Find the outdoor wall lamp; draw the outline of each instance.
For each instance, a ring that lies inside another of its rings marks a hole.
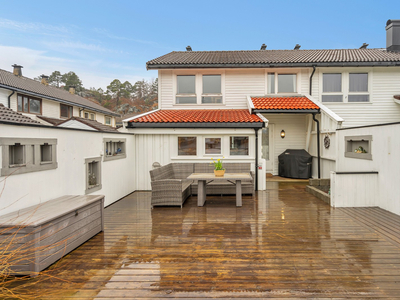
[[[280,135],[282,139],[285,138],[285,132],[283,129],[280,134]]]

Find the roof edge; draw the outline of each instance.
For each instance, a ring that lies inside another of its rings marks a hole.
[[[218,128],[260,128],[264,127],[264,122],[229,122],[199,122],[169,123],[162,123],[158,122],[156,123],[142,122],[144,123],[129,122],[127,128],[211,128],[209,129]]]

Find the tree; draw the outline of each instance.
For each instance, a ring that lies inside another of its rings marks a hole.
[[[83,89],[82,83],[77,74],[76,75],[73,71],[69,71],[71,72],[66,73],[61,76],[61,82],[63,82],[65,84],[64,89],[68,91],[70,86],[74,86],[76,91],[77,92],[81,92]]]
[[[62,81],[62,75],[59,71],[55,71],[49,76],[48,81],[48,83],[51,85],[55,86],[59,88]]]
[[[117,108],[119,105],[120,100],[122,97],[126,98],[130,98],[132,91],[133,93],[133,88],[131,84],[127,80],[123,83],[120,82],[120,80],[116,79],[111,82],[109,86],[107,86],[107,93],[111,94],[112,98],[116,99],[115,107]]]

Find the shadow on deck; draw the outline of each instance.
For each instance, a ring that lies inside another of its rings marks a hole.
[[[63,259],[63,267],[56,271],[56,276],[70,283],[46,282],[42,284],[65,290],[65,298],[88,299],[192,298],[339,298],[397,298],[400,294],[400,245],[392,238],[399,234],[392,228],[400,228],[400,217],[378,208],[360,209],[334,209],[304,191],[306,183],[284,182],[268,183],[268,190],[256,193],[255,197],[243,196],[243,207],[235,207],[235,196],[219,197],[208,197],[205,207],[196,207],[197,197],[191,197],[185,203],[183,208],[169,207],[158,207],[150,210],[150,192],[136,192],[105,209],[105,232],[96,236]],[[376,230],[385,221],[384,227],[391,227],[392,240],[382,229]],[[361,217],[355,213],[364,210]]]

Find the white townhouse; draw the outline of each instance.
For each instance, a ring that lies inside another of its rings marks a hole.
[[[82,118],[94,121],[112,127],[116,127],[116,122],[115,118],[120,116],[98,104],[76,94],[74,87],[70,87],[68,91],[49,85],[47,81],[48,76],[42,75],[41,82],[22,76],[22,66],[14,64],[12,72],[0,69],[0,103],[4,106],[31,118],[45,125],[53,126],[57,126],[61,123],[71,118]],[[80,128],[89,129],[89,127],[85,127],[78,124],[73,126]]]
[[[256,182],[257,189],[265,189],[265,173],[278,174],[278,155],[288,149],[305,149],[313,156],[312,177],[329,178],[331,171],[335,171],[337,156],[336,131],[342,128],[400,121],[400,103],[394,96],[400,93],[400,20],[389,20],[386,27],[387,35],[387,47],[380,49],[369,49],[365,43],[359,49],[301,50],[299,44],[292,50],[270,50],[263,44],[260,50],[242,51],[193,51],[189,45],[186,51],[175,51],[147,62],[147,69],[158,70],[159,94],[159,109],[155,111],[124,120],[126,130],[136,135],[136,185],[145,190],[151,190],[149,172],[154,162],[165,164],[172,162],[207,162],[214,158],[223,158],[228,162],[251,162],[258,178]],[[358,140],[349,139],[349,148],[362,146],[365,152],[360,155],[367,157],[371,150],[371,141],[364,137]]]

